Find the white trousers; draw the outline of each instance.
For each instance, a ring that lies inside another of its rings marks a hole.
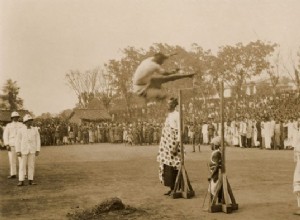
[[[15,147],[11,147],[11,151],[8,151],[9,162],[10,168],[10,175],[17,175],[17,157]],[[19,167],[21,163],[21,158],[20,157],[18,158],[19,162]]]
[[[28,165],[28,180],[33,180],[35,167],[35,154],[33,154],[29,153],[29,154],[21,156],[21,160],[19,170],[19,181],[24,181],[24,178],[26,174],[26,168]]]

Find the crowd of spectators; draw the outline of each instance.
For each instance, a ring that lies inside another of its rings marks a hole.
[[[225,121],[224,126],[224,132],[226,143],[232,146],[243,147],[256,147],[268,149],[289,149],[293,147],[293,137],[299,128],[300,108],[300,98],[293,93],[287,93],[276,96],[263,97],[249,96],[237,102],[233,99],[225,99],[224,116]],[[144,120],[139,119],[131,122],[85,122],[80,125],[71,123],[66,120],[54,119],[39,119],[35,120],[35,125],[39,128],[42,146],[77,144],[110,143],[124,143],[127,145],[154,145],[159,143],[162,128],[164,121],[165,109],[154,108],[155,112],[148,111],[148,117],[143,116]],[[210,144],[211,139],[221,134],[219,99],[210,99],[206,103],[202,102],[190,109],[191,103],[185,103],[183,115],[184,124],[183,131],[183,143],[188,144],[198,145],[201,144]],[[157,121],[152,120],[155,114],[162,117],[155,117]],[[0,134],[3,129],[0,125]]]
[[[224,116],[224,135],[226,142],[230,145],[244,148],[251,147],[258,147],[264,149],[289,149],[293,148],[295,137],[300,127],[300,102],[299,97],[294,93],[285,93],[277,96],[261,97],[254,96],[245,98],[238,103],[231,99],[225,99]],[[196,144],[205,144],[210,143],[211,139],[216,136],[220,136],[221,132],[219,100],[211,100],[208,104],[208,108],[202,110],[194,113],[197,120],[190,118],[186,119],[187,121],[185,131],[186,140],[192,140]]]
[[[158,144],[160,137],[161,128],[161,124],[144,122],[139,121],[135,123],[109,123],[103,122],[99,123],[93,122],[86,122],[80,125],[64,122],[56,124],[50,124],[44,123],[40,121],[37,125],[40,131],[41,139],[42,146],[60,145],[77,144],[109,143],[123,143],[131,145],[147,145]]]

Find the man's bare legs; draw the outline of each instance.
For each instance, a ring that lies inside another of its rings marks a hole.
[[[161,88],[162,84],[180,79],[187,78],[191,78],[196,74],[183,74],[173,73],[175,74],[167,75],[156,75],[151,78],[149,83],[145,88],[142,94],[142,96],[146,98],[147,101],[154,100],[164,100],[167,96],[167,95]]]
[[[173,81],[180,79],[187,78],[191,78],[196,74],[182,74],[174,73],[176,74],[166,75],[157,75],[153,76],[150,80],[150,85],[148,86],[156,88],[161,88],[161,85],[168,82]]]

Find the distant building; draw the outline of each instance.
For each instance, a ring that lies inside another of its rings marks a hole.
[[[97,122],[110,121],[112,118],[108,111],[105,108],[100,100],[96,98],[94,98],[89,104],[87,108],[85,109],[74,109],[74,110],[71,114],[69,120],[69,122],[79,124],[81,124],[85,122]]]

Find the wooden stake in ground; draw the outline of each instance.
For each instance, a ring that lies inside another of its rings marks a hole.
[[[219,180],[217,186],[216,192],[209,204],[209,212],[220,212],[222,211],[226,213],[230,213],[234,210],[238,210],[238,205],[235,200],[231,187],[227,178],[226,171],[225,154],[224,133],[224,84],[222,80],[220,87],[220,104],[221,126],[221,137],[222,159],[222,165],[221,170],[219,174]],[[222,197],[220,201],[218,197],[219,193],[222,193]]]
[[[195,194],[193,189],[190,183],[184,163],[184,153],[182,137],[183,124],[182,119],[182,90],[179,90],[179,116],[180,118],[179,123],[180,121],[179,130],[180,145],[181,157],[181,166],[177,176],[176,179],[175,186],[172,195],[173,198],[185,198],[187,199],[193,197]]]

